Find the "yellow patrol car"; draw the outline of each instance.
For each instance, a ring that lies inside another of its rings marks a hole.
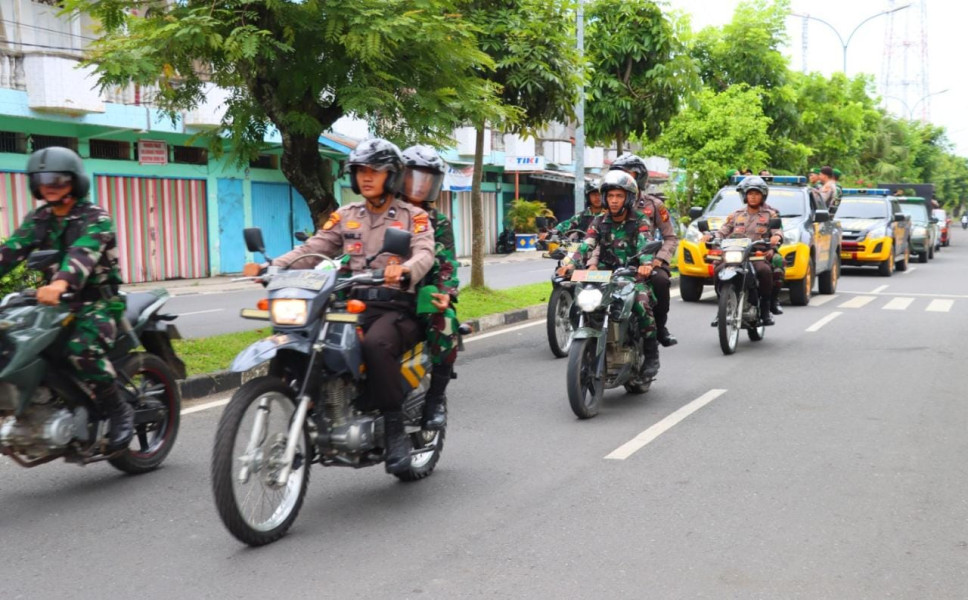
[[[783,223],[784,239],[779,250],[784,266],[784,287],[789,288],[791,302],[795,305],[808,305],[818,279],[821,294],[834,294],[840,274],[842,228],[832,219],[820,196],[809,188],[805,176],[763,176],[770,189],[765,203],[779,212]],[[727,216],[743,207],[742,199],[735,187],[744,177],[733,176],[729,185],[721,189],[706,209],[695,207],[689,211],[693,221],[677,248],[677,259],[680,276],[680,293],[683,300],[692,302],[699,301],[705,285],[713,283],[713,265],[706,262],[707,248],[695,223],[700,218],[706,218],[711,231],[721,227]]]
[[[843,228],[843,239],[841,247],[841,261],[844,266],[876,266],[882,276],[890,277],[896,271],[907,271],[911,253],[911,218],[905,214],[895,198],[890,197],[887,189],[848,189],[843,189],[843,196],[836,215]]]

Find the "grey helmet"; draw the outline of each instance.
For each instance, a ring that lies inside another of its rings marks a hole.
[[[608,172],[602,180],[600,187],[600,192],[603,198],[603,204],[607,205],[607,195],[609,190],[616,189],[621,189],[627,194],[623,206],[623,212],[627,211],[631,211],[638,197],[638,187],[634,177],[622,170],[616,169]]]
[[[747,193],[752,189],[760,191],[762,195],[764,204],[765,203],[769,193],[769,188],[765,181],[758,176],[747,176],[737,185],[737,191],[741,194],[744,204],[747,203]]]
[[[637,185],[640,190],[644,191],[648,183],[649,178],[648,173],[648,169],[644,160],[640,157],[629,152],[625,152],[614,160],[610,166],[610,170],[622,170],[629,173],[632,173]]]
[[[36,151],[28,158],[27,169],[30,191],[36,199],[43,199],[40,190],[40,185],[44,183],[42,174],[65,174],[70,176],[72,181],[70,196],[79,199],[86,197],[90,190],[90,180],[86,173],[81,157],[69,148],[53,146]]]
[[[356,178],[355,167],[362,166],[368,166],[375,169],[390,171],[383,188],[385,193],[398,194],[403,181],[403,159],[400,149],[390,141],[380,138],[372,138],[360,142],[351,152],[345,164],[350,173],[351,187],[354,193],[361,194]]]
[[[402,193],[404,197],[413,202],[428,203],[435,202],[442,187],[444,177],[446,173],[446,164],[433,147],[425,145],[413,145],[402,152],[405,171]]]
[[[601,193],[600,187],[602,182],[602,179],[595,179],[590,181],[586,181],[585,184],[584,195],[586,208],[591,207],[591,203],[590,198],[592,193]]]

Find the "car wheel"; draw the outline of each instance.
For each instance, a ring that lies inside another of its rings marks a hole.
[[[680,275],[679,281],[680,295],[683,301],[688,302],[699,302],[702,296],[704,284],[702,278]]]
[[[892,245],[889,257],[883,261],[878,265],[879,275],[886,277],[890,277],[893,275],[896,265],[896,258],[895,249]]]
[[[814,285],[815,266],[814,259],[810,258],[808,265],[806,276],[802,280],[792,282],[790,288],[790,295],[791,303],[796,306],[804,306],[808,305],[811,297]]]
[[[826,295],[834,294],[836,290],[841,268],[841,259],[840,261],[839,250],[829,270],[819,275],[819,293]]]

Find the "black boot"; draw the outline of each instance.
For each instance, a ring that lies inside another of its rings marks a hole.
[[[385,468],[387,473],[399,473],[411,468],[411,446],[409,437],[405,434],[403,412],[384,412],[385,442],[386,455],[385,460]]]
[[[672,335],[667,328],[663,326],[658,329],[657,336],[659,343],[664,347],[668,347],[676,345],[679,341]]]
[[[760,313],[760,317],[762,325],[767,326],[771,326],[775,324],[772,316],[770,313],[770,303],[771,303],[769,299],[761,299],[759,305]]]
[[[659,371],[659,348],[657,339],[653,338],[643,340],[643,353],[644,359],[641,372],[642,378],[650,380],[655,378]]]
[[[112,382],[109,386],[96,391],[101,409],[110,420],[110,426],[108,434],[108,454],[127,448],[134,434],[134,408],[122,398],[116,385]]]
[[[771,313],[774,315],[780,315],[784,312],[779,302],[779,290],[775,287],[771,295],[769,311]]]
[[[431,377],[430,388],[427,394],[423,410],[423,419],[422,426],[424,430],[431,431],[443,430],[446,426],[446,398],[445,391],[451,377],[453,366],[442,364],[433,366]]]

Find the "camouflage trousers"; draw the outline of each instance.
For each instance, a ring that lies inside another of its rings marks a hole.
[[[773,270],[773,280],[774,290],[776,291],[780,290],[785,277],[785,270],[783,257],[778,251],[773,254],[771,265]]]
[[[643,339],[656,339],[657,335],[657,331],[656,324],[653,313],[653,308],[656,301],[655,295],[650,285],[646,283],[640,282],[635,284],[636,297],[632,312],[638,320]]]
[[[125,307],[123,302],[99,301],[84,306],[74,313],[73,328],[65,346],[67,361],[77,378],[97,390],[103,388],[114,381],[117,374],[108,356],[115,343],[118,331],[118,323]]]
[[[449,306],[443,313],[438,313],[422,315],[422,320],[425,326],[426,336],[432,363],[436,365],[443,364],[452,365],[456,362],[457,352],[459,325],[454,308]]]

